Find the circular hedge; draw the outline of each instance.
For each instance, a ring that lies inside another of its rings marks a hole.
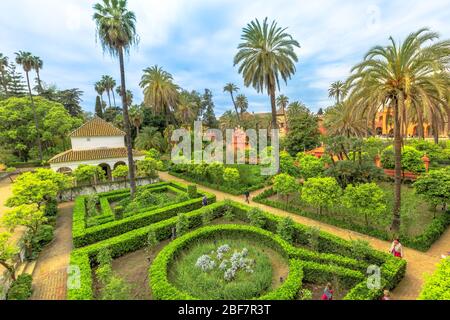
[[[287,259],[289,267],[289,275],[283,284],[278,288],[260,297],[254,297],[254,299],[269,300],[290,300],[295,299],[302,285],[303,272],[300,260],[293,259],[289,259],[287,251],[290,245],[279,237],[270,232],[252,226],[232,225],[221,225],[201,228],[175,240],[165,247],[158,255],[153,262],[149,270],[149,284],[152,291],[153,298],[156,300],[195,300],[199,298],[181,290],[171,283],[168,276],[168,269],[181,252],[200,240],[203,241],[218,238],[225,239],[228,237],[235,239],[247,239],[268,247],[274,250]]]

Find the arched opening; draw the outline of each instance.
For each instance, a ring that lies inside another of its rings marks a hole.
[[[57,171],[57,172],[62,174],[66,174],[68,175],[72,173],[72,169],[67,167],[61,167],[63,168],[59,168]]]
[[[105,177],[106,175],[107,180],[111,180],[112,179],[112,175],[111,168],[109,165],[110,164],[99,164],[99,168],[100,166],[105,173]]]
[[[114,166],[114,170],[115,169],[119,166],[124,165],[122,166],[126,166],[126,163],[122,161],[119,161],[121,162],[117,162]]]
[[[376,130],[376,135],[382,135],[382,128],[381,127],[377,127]]]

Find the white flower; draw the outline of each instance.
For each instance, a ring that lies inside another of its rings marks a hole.
[[[199,257],[196,263],[196,267],[201,269],[203,272],[207,272],[214,269],[216,265],[215,261],[209,256],[208,255],[204,255],[200,257]]]

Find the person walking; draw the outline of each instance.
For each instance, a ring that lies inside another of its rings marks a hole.
[[[322,300],[333,300],[333,291],[331,283],[328,283],[325,288],[322,296]]]
[[[390,249],[390,253],[394,256],[399,258],[403,258],[403,253],[402,246],[398,238],[395,238],[393,242]]]
[[[202,203],[204,207],[208,205],[208,201],[207,196],[204,196],[202,202]]]

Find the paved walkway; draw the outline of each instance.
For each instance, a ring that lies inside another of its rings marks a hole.
[[[73,203],[65,203],[60,205],[59,210],[59,214],[55,231],[55,238],[40,254],[33,276],[33,291],[32,300],[66,300],[67,269],[70,259],[70,254],[72,250],[72,219]]]
[[[406,300],[417,299],[423,284],[424,273],[432,273],[435,269],[437,264],[440,260],[440,256],[450,250],[450,227],[428,252],[424,253],[413,249],[404,248],[404,256],[408,263],[407,271],[405,277],[402,281],[392,293],[393,299],[400,300]],[[318,227],[322,230],[345,239],[363,239],[369,241],[372,247],[381,251],[388,251],[390,247],[390,243],[385,241],[327,224],[278,209],[257,203],[251,201],[251,206],[259,208],[263,210],[282,217],[289,216],[295,221],[304,225]],[[245,204],[245,200],[244,196],[239,197],[201,186],[200,188],[208,192],[214,193],[217,197],[217,201],[228,199]],[[161,179],[166,180],[171,180],[186,183],[190,183],[182,179],[169,175],[168,173],[160,172]],[[262,189],[251,194],[251,199],[262,192]]]

